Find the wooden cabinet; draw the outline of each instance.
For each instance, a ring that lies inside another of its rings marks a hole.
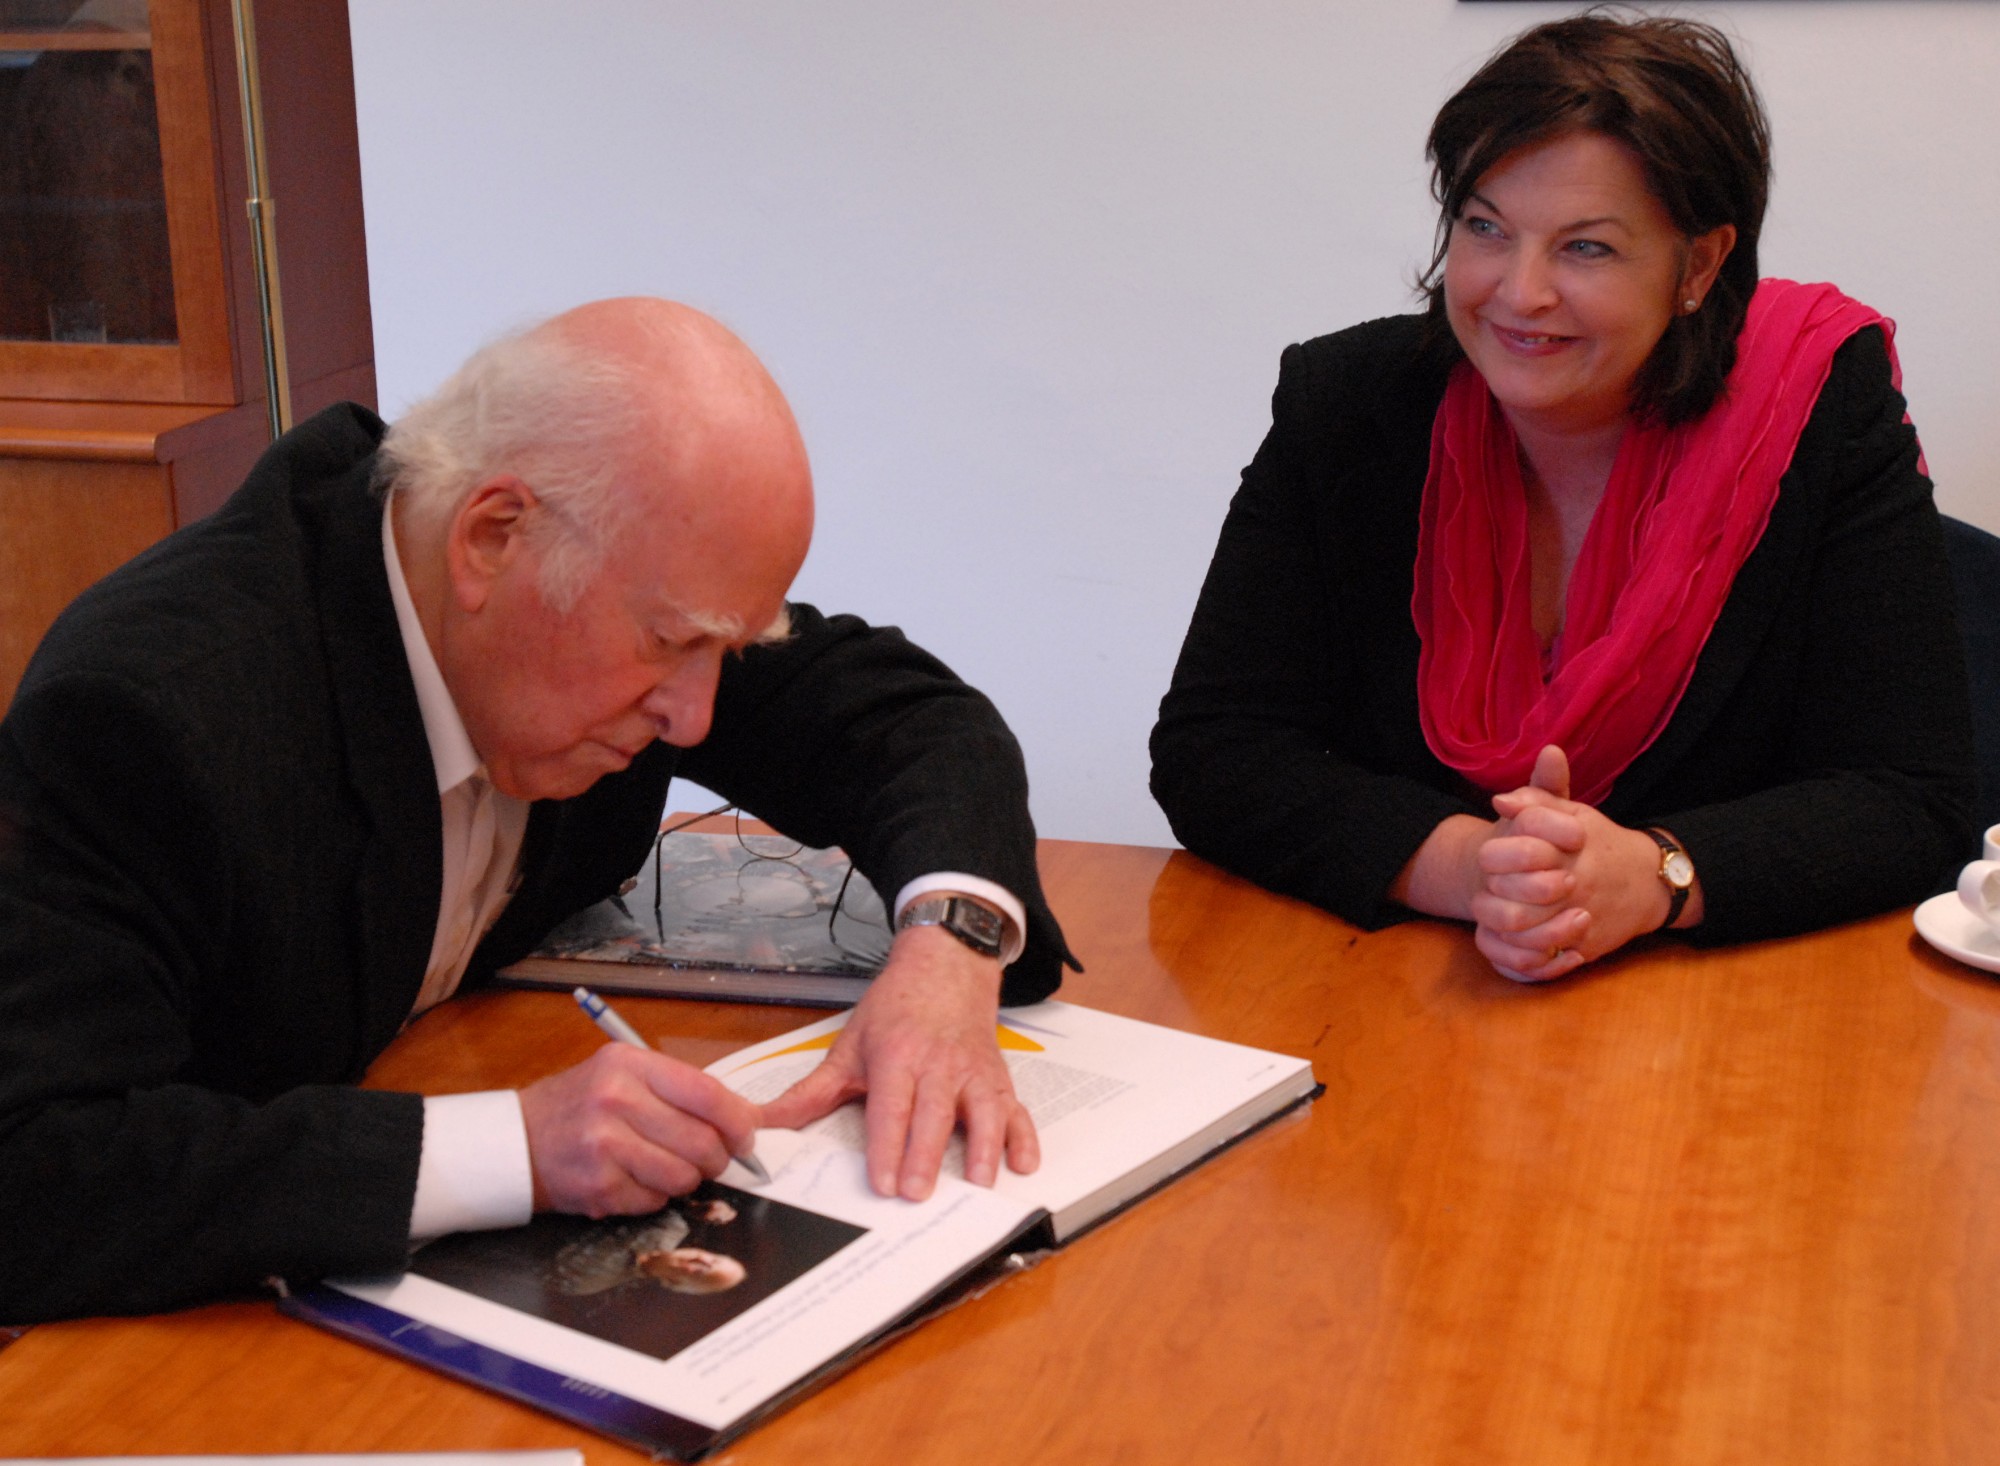
[[[229,495],[270,438],[232,23],[228,0],[0,0],[0,707],[5,705],[45,628],[79,590],[162,535],[207,513]],[[341,0],[255,0],[270,196],[274,200],[293,405],[300,418],[343,398],[374,404],[374,376],[349,33]]]

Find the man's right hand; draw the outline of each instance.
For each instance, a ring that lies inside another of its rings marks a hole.
[[[701,1070],[652,1050],[621,1043],[607,1043],[584,1062],[526,1086],[519,1095],[528,1142],[536,1210],[599,1216],[650,1212],[722,1172],[733,1155],[751,1151],[758,1114],[756,1107]]]

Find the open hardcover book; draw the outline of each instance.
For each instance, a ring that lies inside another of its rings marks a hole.
[[[663,835],[622,896],[585,909],[557,926],[535,951],[497,974],[501,984],[564,989],[583,984],[605,992],[818,1006],[848,1006],[857,1001],[886,959],[892,935],[883,902],[840,850],[805,847],[776,834],[676,832]]]
[[[739,1166],[652,1216],[601,1221],[546,1215],[517,1230],[449,1236],[419,1248],[402,1276],[329,1280],[280,1303],[291,1314],[433,1366],[677,1460],[700,1458],[954,1296],[1072,1237],[1319,1091],[1308,1062],[1056,1002],[1002,1011],[999,1038],[1017,1090],[1042,1135],[1042,1168],[1027,1177],[1004,1171],[992,1190],[966,1184],[957,1140],[933,1198],[920,1204],[875,1196],[866,1180],[860,1107],[851,1105],[798,1132],[760,1131],[757,1150],[772,1179],[760,1186]],[[845,1013],[728,1056],[709,1070],[751,1100],[769,1100],[817,1064],[846,1019]]]

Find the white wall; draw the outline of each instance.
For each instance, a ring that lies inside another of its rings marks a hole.
[[[1406,304],[1433,227],[1420,146],[1435,106],[1505,34],[1574,6],[1421,0],[1003,0],[952,6],[932,0],[567,0],[350,0],[381,400],[391,417],[498,329],[602,294],[666,293],[718,314],[760,351],[792,398],[815,459],[821,527],[798,594],[904,627],[995,697],[1024,742],[1044,834],[1169,844],[1146,790],[1145,739],[1238,471],[1260,440],[1282,346]],[[1767,273],[1834,280],[1898,320],[1908,390],[1946,510],[2000,530],[2000,264],[2000,6],[1980,0],[1770,0],[1693,8],[1740,34],[1773,116],[1779,175],[1762,258]]]

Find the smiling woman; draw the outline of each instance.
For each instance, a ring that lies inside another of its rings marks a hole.
[[[1735,228],[1725,223],[1691,238],[1681,232],[1647,185],[1644,171],[1629,148],[1600,132],[1570,132],[1510,154],[1483,176],[1452,223],[1444,263],[1444,301],[1453,335],[1520,435],[1535,441],[1530,459],[1561,455],[1567,442],[1598,435],[1614,453],[1632,403],[1634,384],[1676,315],[1696,311],[1735,240]]]
[[[1441,108],[1428,141],[1441,217],[1421,315],[1372,322],[1286,351],[1269,436],[1243,476],[1153,737],[1155,795],[1191,851],[1369,926],[1418,912],[1473,921],[1481,951],[1508,977],[1552,979],[1663,927],[1719,942],[1804,930],[1899,904],[1927,892],[1970,843],[1971,734],[1939,523],[1901,395],[1890,321],[1829,286],[1759,279],[1757,250],[1769,180],[1769,131],[1755,90],[1722,33],[1694,21],[1590,13],[1531,29],[1501,50]]]

